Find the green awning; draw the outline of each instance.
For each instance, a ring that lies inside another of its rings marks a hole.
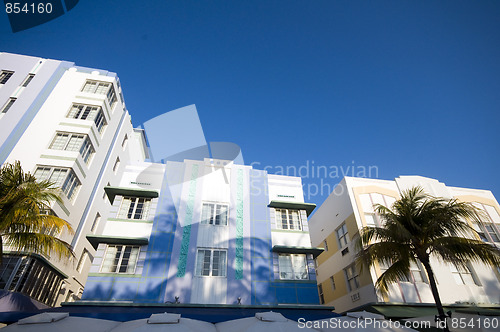
[[[384,315],[387,319],[402,319],[419,317],[434,316],[438,314],[437,310],[435,305],[430,303],[413,303],[409,304],[401,303],[369,303],[348,311],[361,311],[363,310]],[[449,311],[454,312],[492,316],[500,316],[500,306],[494,304],[490,305],[478,306],[461,304],[444,305],[444,311],[447,312]]]
[[[147,245],[150,241],[146,238],[142,238],[120,237],[114,236],[96,235],[87,235],[86,238],[96,250],[100,243],[112,244],[135,245]]]
[[[288,246],[274,245],[272,249],[273,252],[283,253],[300,254],[312,254],[314,258],[315,258],[321,254],[324,250],[323,248],[309,247],[300,247]]]
[[[154,190],[148,190],[135,188],[115,187],[110,186],[106,186],[104,189],[112,205],[116,195],[129,196],[138,197],[155,198],[159,196],[158,192]]]
[[[316,204],[310,203],[296,202],[284,201],[280,201],[272,200],[268,206],[269,207],[280,208],[291,209],[302,210],[306,210],[307,216],[309,216],[316,207]]]
[[[438,314],[436,307],[419,306],[405,305],[373,305],[372,308],[377,312],[383,315],[387,318],[393,318],[397,319],[419,317],[430,316]]]

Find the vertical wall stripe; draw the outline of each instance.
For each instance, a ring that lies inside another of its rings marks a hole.
[[[236,262],[235,277],[238,280],[243,279],[243,218],[244,214],[243,203],[243,169],[239,169],[237,175],[237,189],[236,222],[236,247],[235,249],[236,253],[235,258]]]
[[[191,232],[191,226],[192,222],[197,180],[198,174],[198,165],[194,164],[192,167],[191,176],[189,187],[188,200],[186,206],[186,214],[184,220],[183,232],[178,265],[177,273],[176,277],[184,277],[185,275],[187,259],[189,249],[189,245]]]

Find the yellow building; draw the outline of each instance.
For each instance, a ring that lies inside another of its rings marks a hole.
[[[482,190],[450,187],[434,179],[417,176],[402,176],[392,181],[373,179],[345,177],[311,218],[309,224],[311,240],[313,247],[322,247],[326,250],[316,258],[318,289],[321,303],[335,307],[337,312],[344,312],[371,303],[398,303],[415,304],[434,303],[424,268],[418,264],[412,266],[409,278],[392,285],[388,297],[382,297],[374,287],[375,282],[384,270],[384,266],[376,265],[370,269],[359,269],[355,262],[356,249],[354,244],[362,227],[380,225],[380,221],[373,209],[374,204],[391,206],[404,190],[417,185],[433,196],[458,199],[462,201],[473,202],[475,206],[484,211],[486,216],[481,225],[473,225],[483,240],[500,245],[500,206],[491,192],[487,190]],[[500,276],[498,270],[481,264],[469,264],[468,269],[464,270],[434,260],[430,260],[437,278],[441,301],[445,304],[467,303],[491,305],[500,303]]]

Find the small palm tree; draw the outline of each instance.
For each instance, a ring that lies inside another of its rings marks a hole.
[[[388,285],[408,277],[410,273],[410,264],[420,261],[425,269],[436,305],[440,319],[445,319],[445,315],[438,291],[435,277],[430,262],[431,256],[438,258],[441,262],[452,263],[459,267],[466,268],[467,262],[480,262],[496,266],[500,266],[500,251],[495,246],[478,240],[477,233],[464,220],[479,222],[481,213],[470,203],[459,202],[455,199],[448,200],[443,198],[438,198],[425,194],[421,187],[414,187],[402,193],[401,198],[394,203],[391,208],[378,204],[374,206],[384,225],[383,227],[366,227],[361,230],[357,246],[361,249],[358,254],[358,262],[363,265],[372,266],[377,261],[389,267],[376,281],[376,286],[383,295],[388,295]]]
[[[55,254],[60,258],[73,256],[71,245],[50,234],[58,234],[65,229],[72,235],[73,231],[69,223],[49,213],[52,201],[61,201],[57,189],[52,188],[52,183],[48,181],[42,181],[38,182],[32,174],[23,172],[19,160],[12,164],[4,164],[0,170],[0,265],[2,260],[4,244],[15,250],[38,253],[46,255]]]

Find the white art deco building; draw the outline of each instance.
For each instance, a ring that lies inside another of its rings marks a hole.
[[[76,259],[60,261],[53,257],[45,257],[10,251],[6,247],[3,265],[0,276],[0,288],[25,293],[38,300],[50,305],[79,298],[82,294],[94,253],[93,248],[85,237],[89,234],[95,234],[102,227],[101,222],[109,212],[110,206],[104,191],[106,185],[119,182],[125,165],[135,160],[144,160],[143,132],[132,128],[130,116],[125,107],[119,81],[116,74],[107,71],[78,67],[74,63],[6,53],[0,53],[0,164],[20,160],[24,170],[34,173],[37,178],[51,180],[61,187],[63,203],[53,205],[52,212],[69,222],[75,231],[75,235],[61,234],[61,238],[72,245]]]
[[[323,250],[311,247],[308,229],[308,216],[316,206],[304,202],[301,178],[272,175],[242,164],[241,152],[229,144],[211,143],[209,153],[194,106],[172,111],[145,124],[143,129],[134,129],[124,102],[118,76],[108,71],[79,67],[73,63],[5,53],[0,54],[0,164],[20,160],[24,170],[32,172],[38,179],[48,179],[61,188],[62,203],[53,203],[52,212],[70,223],[76,233],[57,235],[72,245],[76,258],[63,260],[4,249],[4,263],[0,272],[0,289],[24,293],[41,302],[52,305],[80,299],[96,301],[125,301],[137,303],[163,303],[168,302],[228,304],[318,304],[314,258]],[[166,126],[179,127],[188,118],[185,137],[170,137]],[[158,143],[155,151],[147,142]],[[153,163],[152,150],[158,162]]]

